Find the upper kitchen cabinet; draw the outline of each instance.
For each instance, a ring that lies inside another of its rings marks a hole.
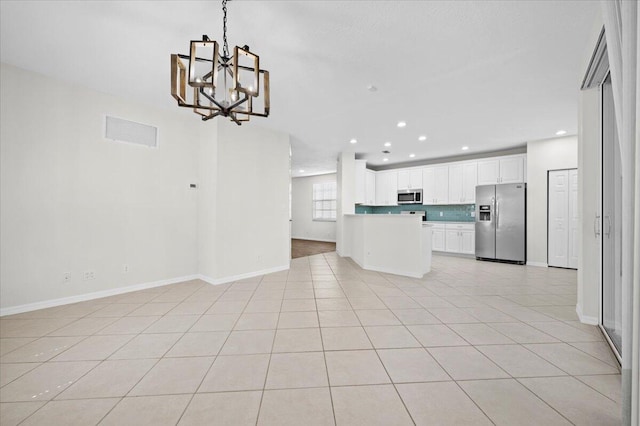
[[[376,192],[375,188],[376,178],[376,174],[373,170],[365,169],[365,205],[375,205],[376,201]]]
[[[398,171],[382,171],[375,174],[375,191],[376,205],[397,205]]]
[[[448,204],[449,200],[448,198],[449,176],[449,166],[435,166],[424,168],[422,173],[423,187],[423,204],[425,205]]]
[[[471,163],[453,164],[448,167],[448,200],[450,204],[471,204],[475,203],[475,187],[477,183],[477,162],[469,162]]]
[[[483,185],[501,183],[515,183],[524,182],[525,155],[516,156],[492,159],[488,160],[482,160],[477,162],[477,185]]]
[[[355,175],[355,204],[365,204],[366,200],[366,160],[356,160]]]
[[[397,190],[417,189],[423,189],[423,175],[421,169],[407,169],[403,170],[399,170],[397,179],[398,185]]]

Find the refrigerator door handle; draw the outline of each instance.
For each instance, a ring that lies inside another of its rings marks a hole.
[[[496,229],[500,228],[499,227],[499,208],[500,202],[498,201],[496,201],[495,213],[496,223]]]

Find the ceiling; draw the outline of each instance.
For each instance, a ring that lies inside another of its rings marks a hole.
[[[261,66],[271,72],[271,117],[253,119],[248,125],[274,128],[292,134],[293,176],[335,171],[337,153],[352,150],[375,166],[498,150],[520,146],[528,141],[553,137],[560,128],[574,135],[577,130],[577,100],[587,42],[600,7],[595,1],[250,1],[234,0],[228,4],[228,37],[230,46],[248,44],[261,58]],[[4,1],[0,2],[0,61],[120,96],[193,116],[194,125],[208,126],[193,113],[177,107],[169,92],[169,54],[188,53],[188,42],[205,34],[218,41],[222,38],[222,13],[219,1]],[[388,155],[382,154],[384,142],[391,142]],[[408,123],[403,129],[395,126],[400,119]],[[419,142],[418,136],[427,135],[427,141]],[[378,91],[367,90],[373,84]]]

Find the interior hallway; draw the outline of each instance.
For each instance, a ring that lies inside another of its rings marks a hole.
[[[489,263],[462,258],[434,255],[432,272],[420,280],[365,271],[333,253],[293,259],[291,270],[220,286],[195,281],[0,318],[0,423],[4,426],[23,424],[201,425],[217,422],[228,424],[386,424],[585,424],[612,425],[620,423],[620,371],[598,328],[578,323],[575,313],[576,271]]]

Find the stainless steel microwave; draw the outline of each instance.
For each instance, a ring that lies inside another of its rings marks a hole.
[[[399,190],[397,193],[397,204],[401,205],[404,204],[422,204],[422,189],[411,189],[407,190]]]

